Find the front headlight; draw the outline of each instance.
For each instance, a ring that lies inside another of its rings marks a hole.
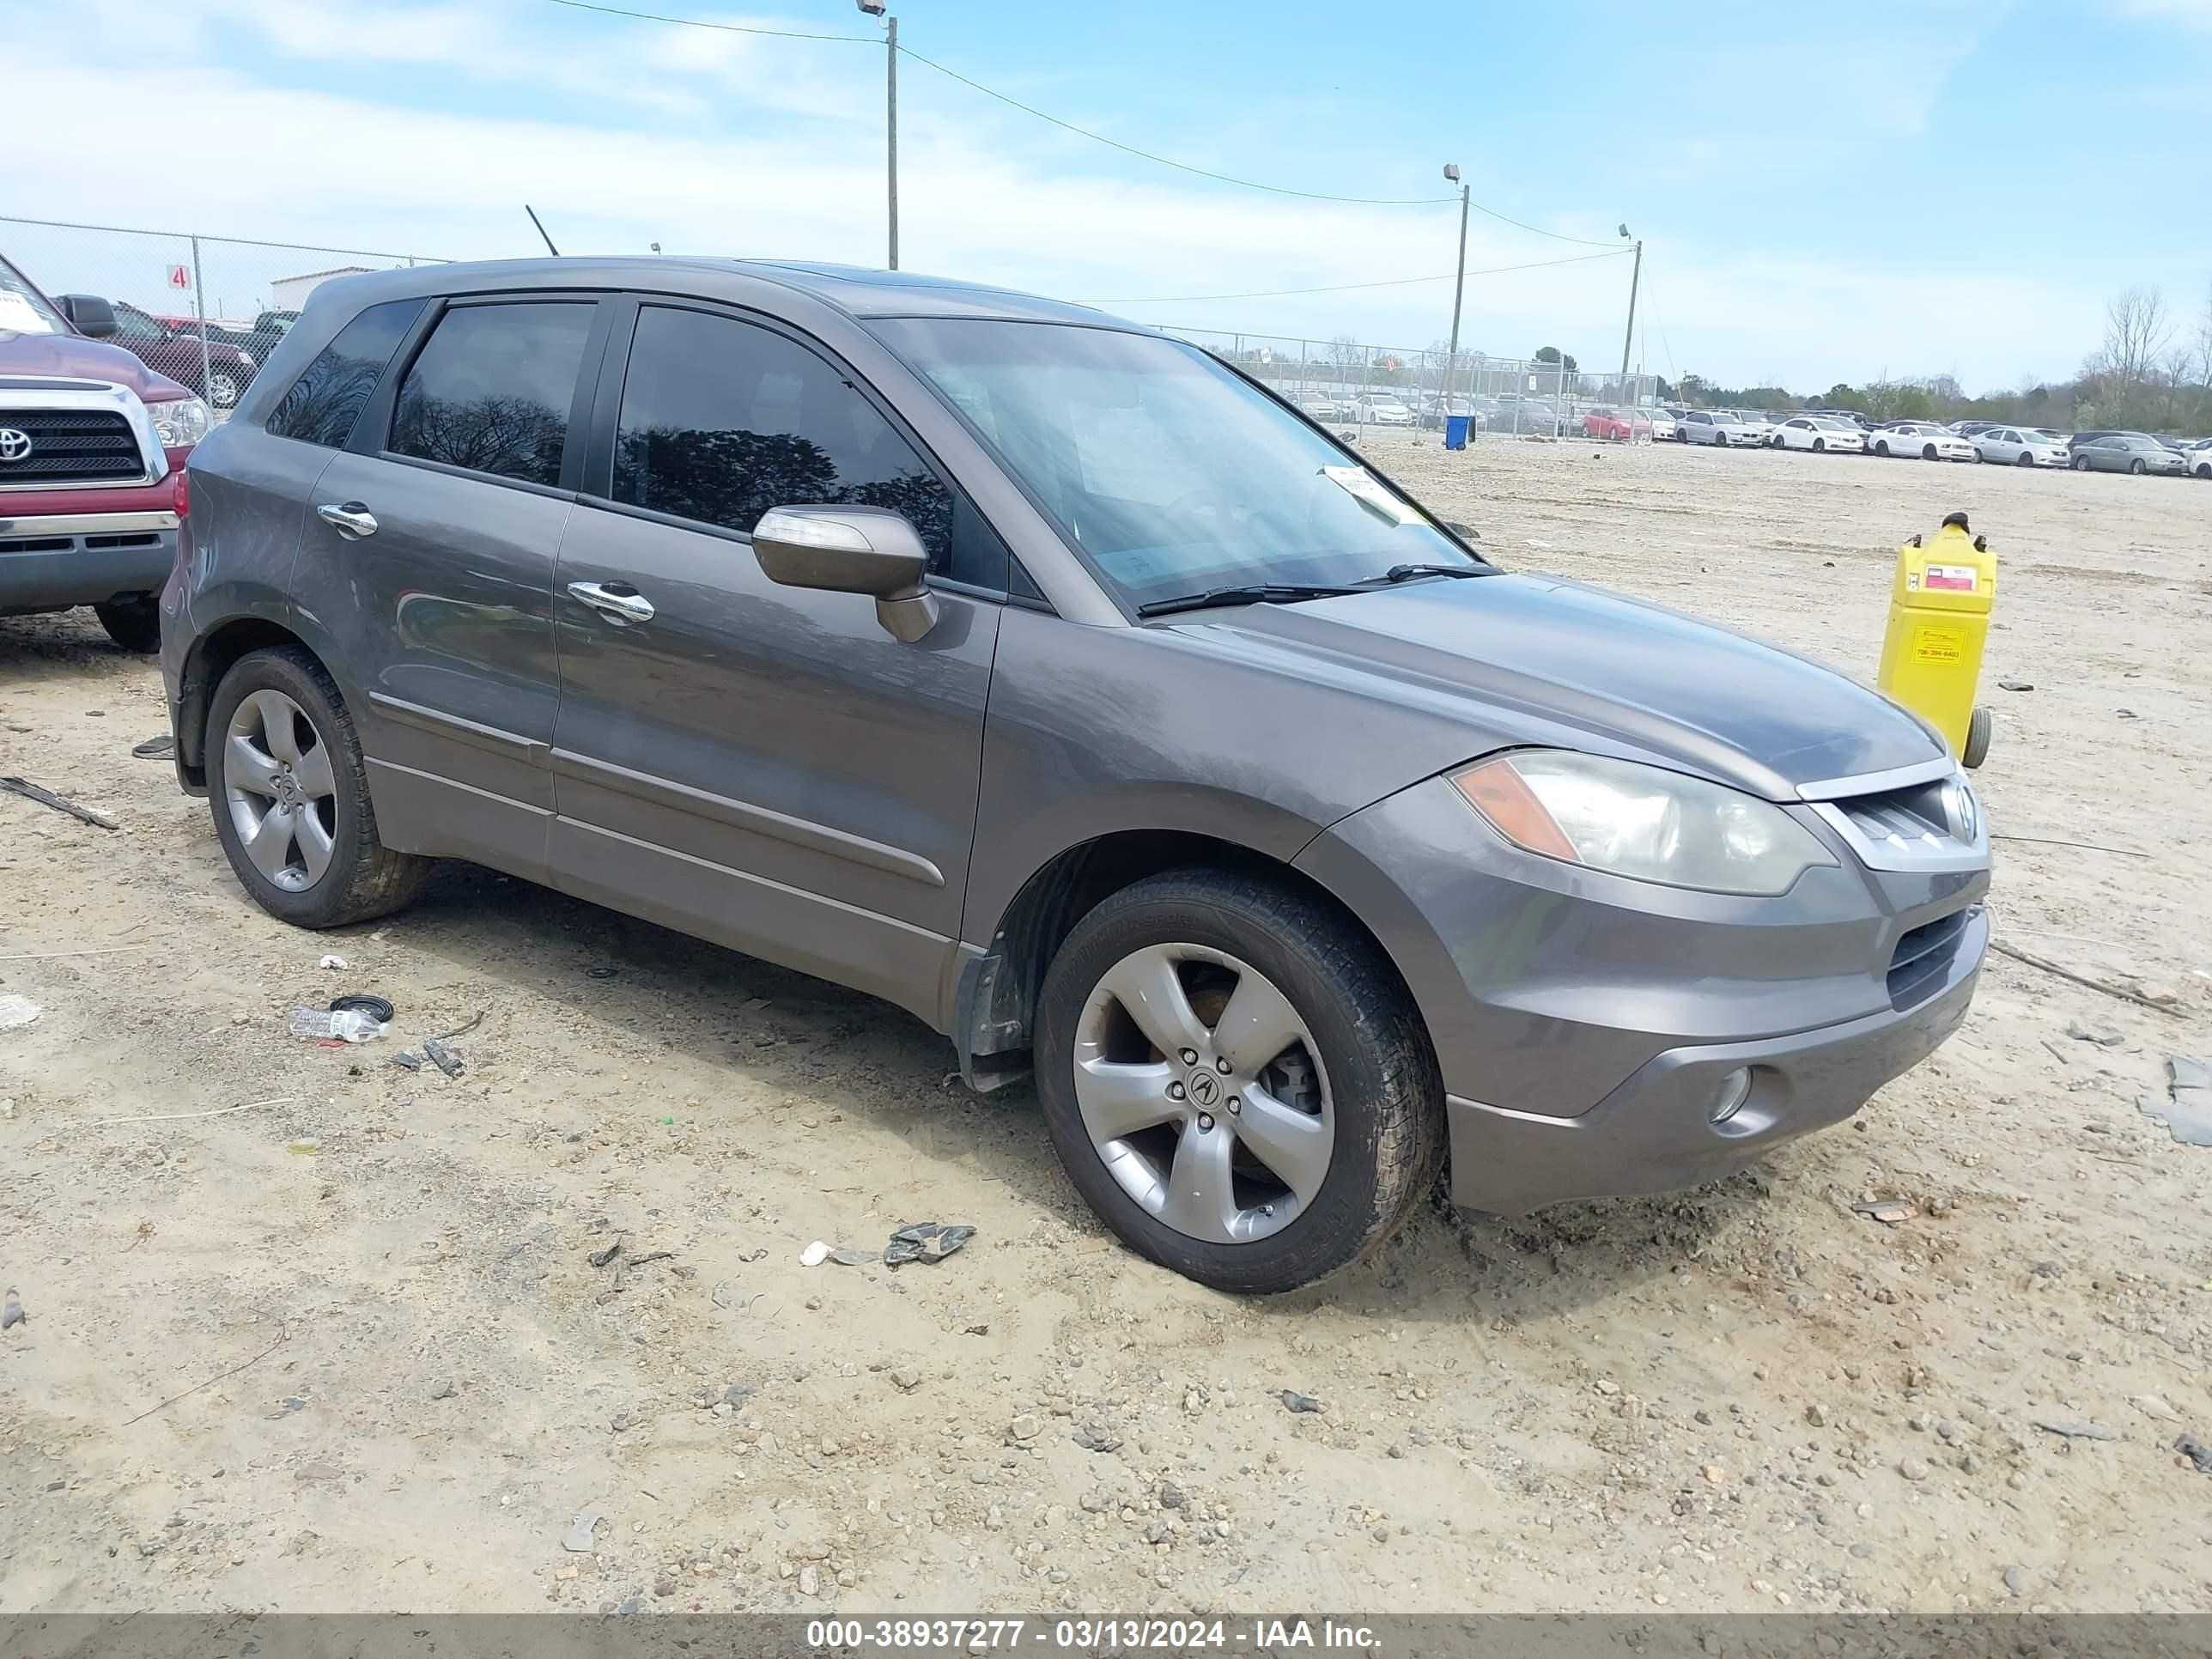
[[[1637,879],[1717,893],[1776,896],[1789,890],[1806,869],[1837,863],[1816,838],[1776,805],[1746,793],[1659,768],[1569,751],[1534,750],[1500,755],[1457,774],[1451,780],[1471,805],[1505,839],[1526,851]]]
[[[209,407],[201,398],[188,397],[168,401],[147,404],[146,407],[161,443],[166,448],[190,447],[205,436],[210,427]]]

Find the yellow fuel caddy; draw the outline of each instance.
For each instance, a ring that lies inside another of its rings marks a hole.
[[[1990,735],[1990,713],[1974,702],[1996,581],[1996,561],[1983,537],[1972,535],[1966,514],[1954,512],[1930,539],[1916,535],[1899,550],[1878,678],[1879,690],[1936,725],[1965,767],[1978,767],[1985,755]]]

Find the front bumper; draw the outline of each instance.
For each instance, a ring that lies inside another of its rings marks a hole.
[[[24,514],[11,510],[11,504],[0,498],[0,615],[52,610],[105,602],[121,596],[160,592],[176,558],[178,520],[172,511],[76,512],[63,514]]]
[[[1940,991],[1903,1012],[1884,1012],[1820,1030],[1746,1042],[1676,1048],[1654,1056],[1590,1110],[1569,1119],[1505,1109],[1455,1096],[1446,1099],[1455,1204],[1515,1216],[1562,1200],[1666,1192],[1692,1187],[1733,1174],[1781,1143],[1852,1116],[1877,1090],[1930,1054],[1966,1017],[1990,935],[1986,914],[1976,908]],[[1751,1073],[1751,1091],[1741,1107],[1719,1125],[1707,1120],[1726,1079],[1739,1068]]]

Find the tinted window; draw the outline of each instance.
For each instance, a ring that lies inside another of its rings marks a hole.
[[[544,486],[558,484],[579,369],[594,310],[588,303],[554,302],[461,307],[442,317],[400,386],[389,447],[394,453]]]
[[[877,409],[824,360],[781,335],[745,323],[687,310],[648,306],[641,310],[624,384],[612,476],[614,500],[750,534],[763,513],[777,506],[846,503],[894,508],[909,518],[929,551],[933,572],[1001,587],[1005,568],[1001,552],[995,573],[973,574],[955,556],[954,495]]]
[[[266,429],[273,434],[336,448],[346,445],[356,419],[374,392],[395,349],[422,310],[424,301],[411,299],[370,307],[350,321],[303,371],[270,416]]]

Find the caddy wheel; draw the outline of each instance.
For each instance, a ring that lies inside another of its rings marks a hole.
[[[1432,1181],[1443,1150],[1442,1088],[1425,1032],[1404,989],[1373,945],[1318,900],[1259,878],[1194,869],[1147,878],[1104,901],[1079,922],[1049,967],[1040,999],[1036,1046],[1039,1092],[1057,1152],[1079,1192],[1127,1245],[1165,1267],[1221,1290],[1262,1293],[1292,1290],[1353,1263],[1381,1244]]]

